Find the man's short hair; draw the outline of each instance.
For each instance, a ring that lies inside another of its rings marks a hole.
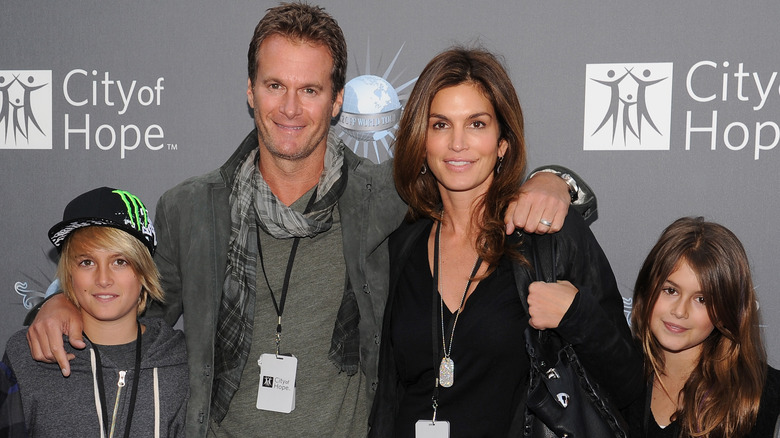
[[[258,63],[258,55],[261,44],[267,38],[273,35],[281,35],[293,41],[298,41],[322,45],[328,49],[333,61],[331,75],[333,99],[344,88],[346,80],[347,54],[347,46],[341,29],[335,19],[321,7],[295,2],[297,3],[283,3],[276,7],[268,9],[266,14],[257,25],[248,52],[248,77],[254,84]]]

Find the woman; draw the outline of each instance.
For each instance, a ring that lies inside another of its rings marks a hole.
[[[88,347],[78,351],[65,344],[72,361],[70,377],[64,379],[57,365],[33,361],[23,329],[8,340],[4,360],[16,373],[27,428],[31,436],[149,437],[182,435],[189,387],[184,336],[180,331],[174,331],[162,319],[139,319],[150,300],[164,300],[158,272],[152,258],[157,243],[154,228],[142,202],[129,192],[102,187],[80,195],[66,206],[62,221],[49,230],[49,238],[60,253],[57,275],[66,297],[80,308]]]
[[[555,284],[533,283],[529,268],[529,248],[534,236],[505,235],[501,218],[523,177],[525,158],[522,112],[514,89],[505,70],[493,55],[485,51],[456,48],[437,55],[419,76],[400,123],[395,153],[394,174],[399,193],[410,206],[408,221],[391,238],[391,291],[385,313],[378,394],[372,411],[371,436],[414,436],[416,429],[449,422],[451,436],[503,436],[522,425],[529,370],[523,334],[527,326],[554,330],[573,345],[587,369],[618,405],[628,404],[641,389],[641,358],[633,346],[613,275],[604,254],[580,217],[570,212],[555,239],[560,253],[556,266],[558,277],[568,279]],[[522,309],[526,294],[530,316]]]
[[[628,416],[635,436],[660,437],[772,437],[780,410],[780,372],[768,366],[760,331],[758,308],[747,256],[737,237],[723,226],[696,218],[681,218],[667,227],[645,260],[636,281],[632,322],[635,337],[644,349],[647,384],[647,395],[630,408]]]

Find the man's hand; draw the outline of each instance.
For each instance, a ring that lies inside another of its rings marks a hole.
[[[507,234],[512,234],[516,228],[524,230],[529,233],[545,234],[559,231],[563,225],[571,200],[568,186],[565,181],[555,174],[548,172],[538,172],[521,186],[517,199],[509,204],[505,218]]]
[[[577,288],[567,281],[559,281],[556,283],[537,282],[530,283],[527,300],[529,311],[529,325],[539,330],[550,329],[557,328],[566,312],[567,312],[578,292]]]
[[[76,357],[72,354],[66,354],[63,343],[63,335],[67,335],[70,343],[74,348],[81,349],[86,347],[82,337],[82,317],[80,311],[61,293],[53,296],[41,307],[35,319],[28,329],[27,337],[32,356],[37,361],[52,363],[57,362],[61,369],[62,374],[66,377],[70,375],[70,365],[68,361]]]

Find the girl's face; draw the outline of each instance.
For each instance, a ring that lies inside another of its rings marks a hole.
[[[704,297],[696,274],[685,260],[681,260],[676,268],[669,276],[663,284],[662,289],[653,309],[650,327],[651,331],[660,344],[666,354],[691,354],[698,358],[703,341],[713,332],[714,326],[710,318],[704,301]]]
[[[441,190],[452,192],[472,192],[477,195],[485,192],[491,182],[498,157],[504,155],[508,146],[506,140],[499,140],[499,122],[492,104],[474,84],[461,84],[439,90],[432,100],[428,122],[426,148],[426,158],[428,166],[436,178]]]
[[[71,267],[72,287],[75,297],[80,305],[85,325],[96,322],[113,322],[117,323],[130,322],[134,325],[137,317],[137,308],[142,289],[142,285],[139,277],[130,263],[122,254],[114,250],[85,245],[82,236],[74,235],[71,243],[73,259]]]

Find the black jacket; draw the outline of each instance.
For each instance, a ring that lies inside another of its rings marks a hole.
[[[564,340],[571,343],[589,374],[608,394],[613,403],[620,407],[626,406],[639,396],[644,386],[641,355],[634,346],[624,312],[622,299],[608,261],[595,238],[579,214],[570,210],[561,231],[553,235],[558,249],[556,267],[557,279],[570,281],[580,290],[556,331]],[[371,416],[369,437],[389,437],[394,435],[393,427],[397,411],[405,391],[399,380],[395,366],[389,327],[398,280],[403,270],[413,243],[430,224],[430,220],[420,220],[413,223],[406,223],[390,237],[391,268],[390,273],[390,292],[384,318],[383,337],[380,354],[379,385]],[[514,276],[520,298],[525,302],[529,285],[536,277],[522,264],[514,262]],[[523,255],[531,261],[530,247],[538,236],[517,234],[507,238],[507,245],[519,244]],[[517,423],[523,421],[523,408],[518,406],[518,413],[513,420],[512,430],[522,430]],[[529,369],[517,369],[521,373],[527,374]]]

